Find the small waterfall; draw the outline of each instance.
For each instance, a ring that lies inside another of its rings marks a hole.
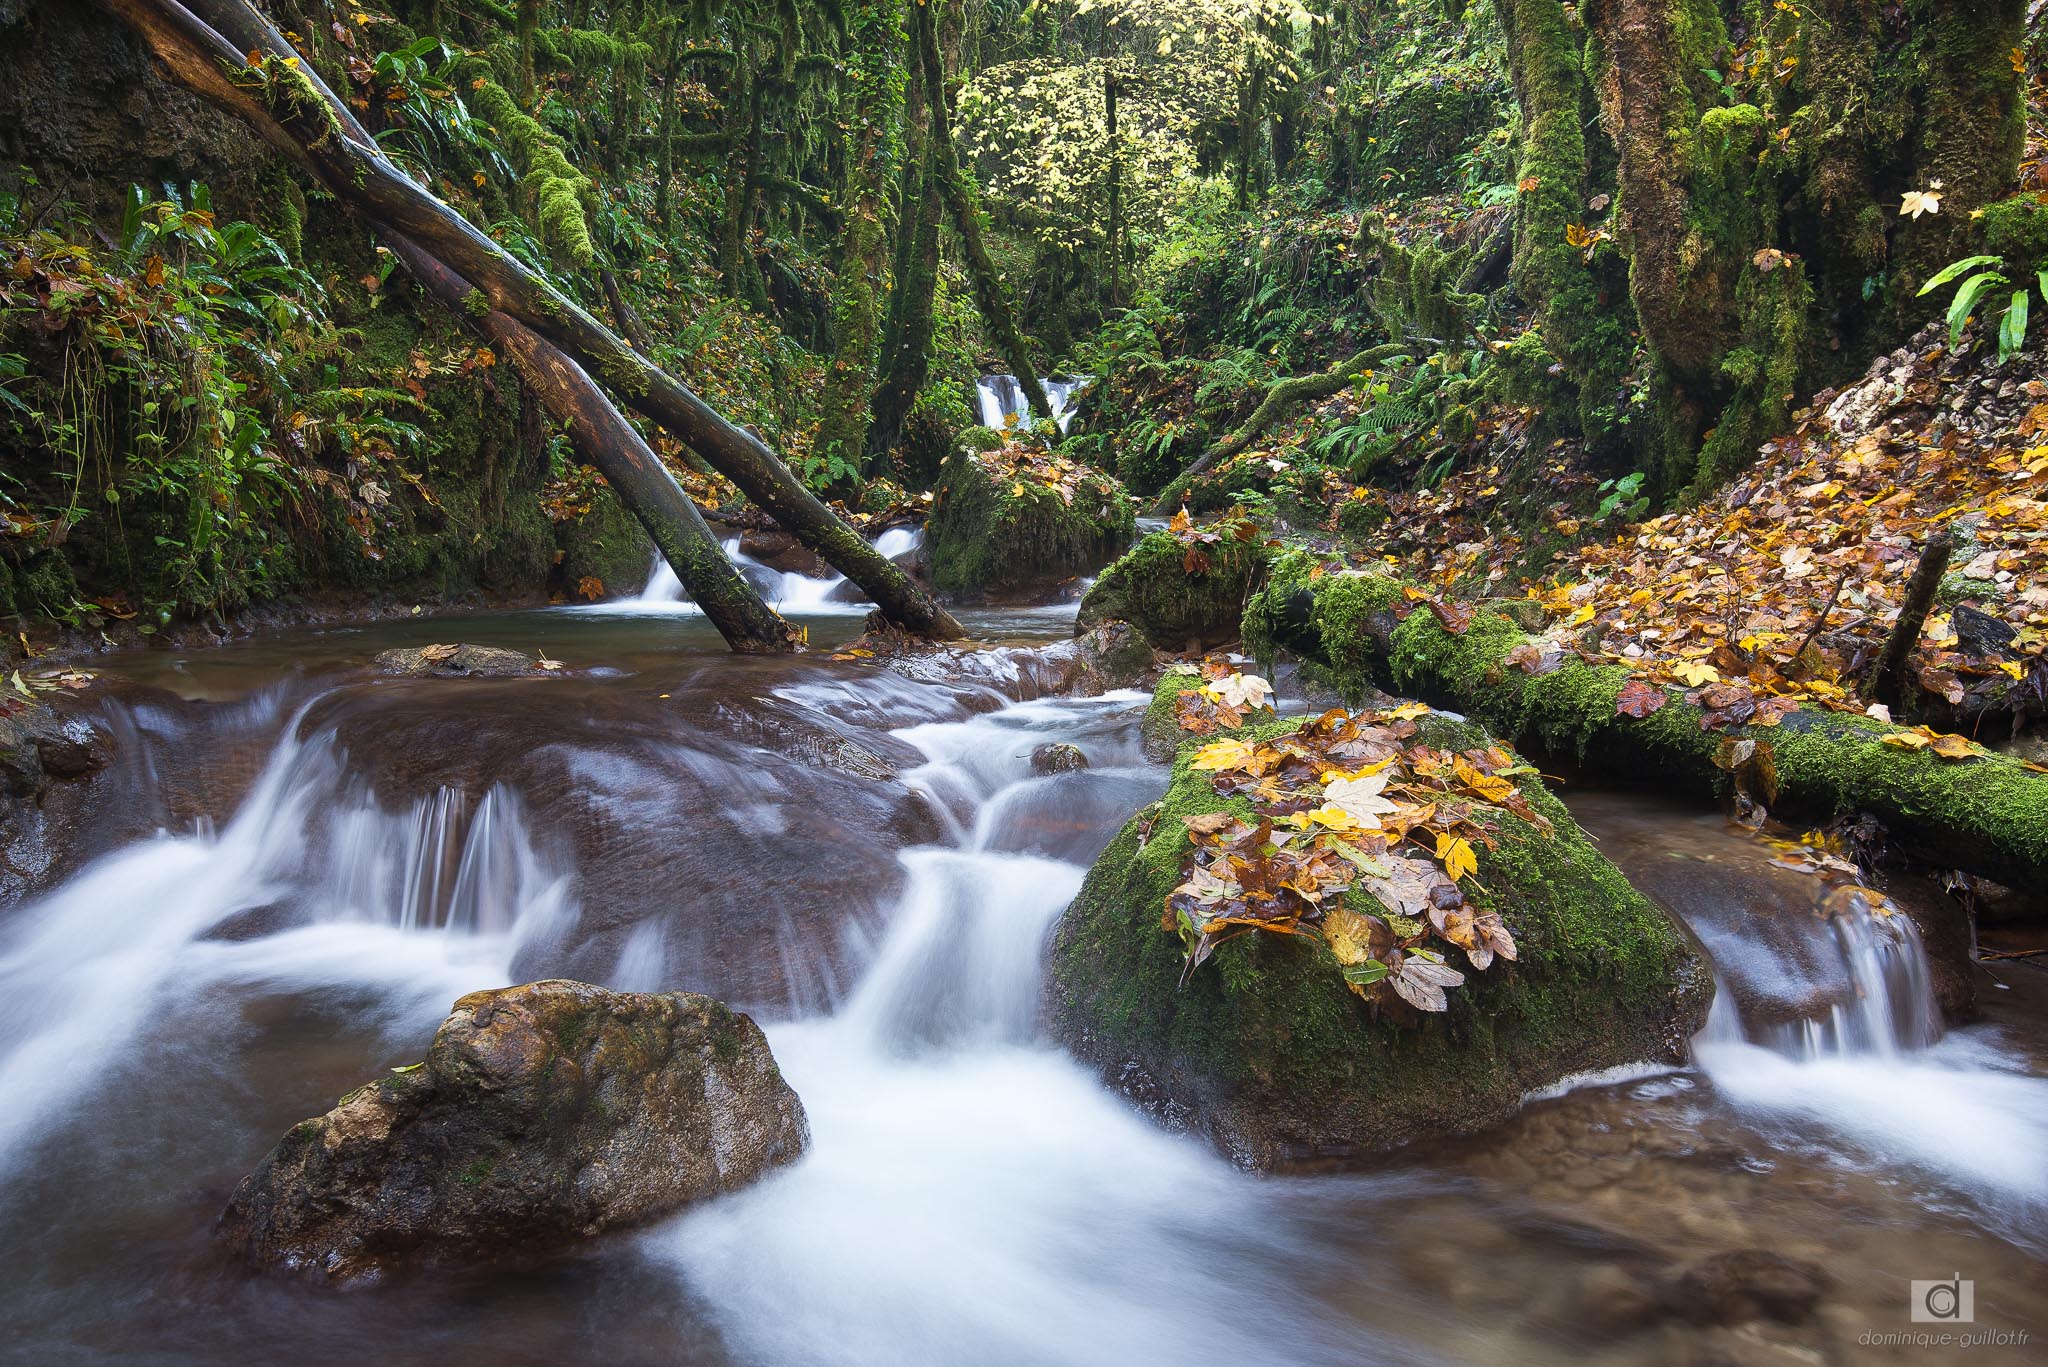
[[[556,936],[575,915],[568,877],[555,873],[529,836],[521,803],[511,791],[495,787],[476,800],[446,787],[393,811],[347,774],[345,757],[328,734],[300,739],[294,717],[240,808],[217,832],[205,821],[185,835],[163,834],[105,857],[11,919],[0,942],[0,1086],[9,1102],[0,1112],[0,1182],[24,1154],[124,1062],[137,1039],[168,1012],[198,1008],[224,983],[289,992],[349,987],[384,994],[401,1012],[435,1019],[457,995],[506,982],[515,952]]]
[[[1817,908],[1736,908],[1750,917],[1750,927],[1692,919],[1714,957],[1718,992],[1708,1022],[1693,1042],[1693,1057],[1721,1097],[1786,1144],[1810,1144],[1815,1130],[1833,1134],[1861,1161],[1879,1169],[1911,1168],[1960,1193],[1993,1194],[1983,1216],[1988,1223],[2026,1231],[2048,1216],[2048,1180],[2039,1171],[2038,1154],[2048,1142],[2048,1080],[2024,1075],[2001,1049],[1973,1033],[1944,1038],[1926,950],[1911,920],[1870,889],[1846,886],[1827,892]],[[1828,986],[1822,999],[1792,1017],[1744,1009],[1744,1002],[1782,990],[1787,983]],[[1803,939],[1770,941],[1755,931],[1759,916]],[[1796,955],[1805,960],[1788,970],[1784,961]]]
[[[769,604],[786,615],[850,614],[864,612],[873,607],[844,577],[836,574],[821,578],[773,568],[742,552],[737,537],[722,541],[723,550]],[[581,611],[609,611],[632,610],[695,613],[701,610],[688,598],[678,577],[658,552],[653,556],[646,584],[636,597],[619,602],[593,605]],[[923,530],[914,528],[891,528],[874,541],[875,548],[888,559],[898,560],[915,553],[922,544]]]
[[[1807,925],[1807,974],[1826,984],[1813,1008],[1790,1018],[1745,1019],[1739,1003],[1753,979],[1782,972],[1771,949],[1763,946],[1736,947],[1725,933],[1712,937],[1718,967],[1724,975],[1715,1005],[1721,1019],[1709,1023],[1713,1042],[1743,1040],[1796,1060],[1865,1055],[1892,1057],[1929,1048],[1942,1033],[1927,954],[1912,920],[1873,890],[1847,885],[1831,891],[1824,900],[1821,915],[1794,923]]]
[[[1029,406],[1022,384],[1014,375],[1003,373],[982,376],[977,383],[977,402],[982,425],[997,429],[1014,425],[1029,417]],[[1042,379],[1041,383],[1059,431],[1065,434],[1073,419],[1073,398],[1091,381],[1092,377],[1078,376],[1065,379]]]

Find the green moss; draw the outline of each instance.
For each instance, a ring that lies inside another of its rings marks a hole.
[[[2040,194],[2024,194],[1985,206],[1977,220],[1985,252],[2004,257],[2007,274],[2019,279],[2039,269],[2048,268],[2048,204]]]
[[[1240,540],[1227,533],[1223,541],[1200,548],[1208,566],[1191,573],[1186,567],[1187,548],[1166,531],[1155,531],[1138,540],[1125,554],[1104,570],[1082,601],[1076,626],[1083,629],[1111,619],[1131,622],[1152,646],[1177,651],[1192,642],[1217,643],[1236,635],[1245,602],[1270,556],[1262,539]]]
[[[1796,709],[1774,727],[1707,730],[1700,709],[1673,692],[1664,706],[1641,719],[1617,713],[1617,698],[1632,674],[1620,664],[1594,666],[1573,658],[1553,672],[1533,675],[1505,664],[1507,654],[1530,638],[1505,614],[1481,607],[1464,633],[1448,632],[1430,611],[1418,609],[1390,628],[1385,615],[1340,606],[1341,619],[1325,611],[1321,600],[1335,593],[1339,605],[1356,592],[1300,574],[1301,558],[1289,558],[1276,565],[1267,589],[1248,608],[1246,634],[1321,662],[1349,689],[1376,682],[1471,715],[1540,753],[1572,757],[1590,768],[1626,775],[1636,781],[1658,779],[1709,796],[1729,783],[1715,759],[1725,738],[1747,736],[1770,751],[1777,787],[1773,806],[1785,815],[1821,819],[1848,812],[1869,812],[1885,822],[1896,845],[1926,860],[1974,871],[2020,887],[2048,878],[2048,779],[2001,755],[1956,761],[1882,742],[1895,727],[1859,714]]]
[[[971,454],[958,451],[942,467],[933,511],[927,526],[927,548],[934,584],[945,592],[964,595],[1013,594],[1039,590],[1100,568],[1131,543],[1135,517],[1129,499],[1113,478],[1086,470],[1073,490],[1071,504],[1058,491],[1030,478],[999,478]]]
[[[1248,816],[1243,800],[1218,798],[1184,745],[1146,837],[1140,821],[1127,825],[1098,861],[1061,925],[1051,963],[1055,1026],[1087,1057],[1130,1080],[1124,1065],[1136,1063],[1164,1105],[1190,1108],[1206,1130],[1244,1161],[1258,1165],[1385,1146],[1421,1135],[1465,1131],[1496,1121],[1515,1109],[1524,1093],[1570,1072],[1668,1055],[1701,1019],[1709,992],[1704,971],[1682,935],[1607,863],[1538,782],[1523,780],[1528,799],[1555,827],[1548,836],[1502,813],[1495,848],[1481,850],[1473,900],[1501,913],[1519,940],[1523,958],[1470,975],[1446,1015],[1403,1026],[1379,1018],[1343,985],[1337,966],[1318,941],[1254,934],[1230,940],[1180,989],[1181,942],[1161,924],[1166,897],[1179,882],[1187,847],[1183,817],[1222,809]],[[1436,717],[1425,739],[1462,748],[1485,742],[1477,727]],[[1361,888],[1348,895],[1357,909],[1387,915]],[[1297,725],[1298,719],[1246,729],[1262,737]]]

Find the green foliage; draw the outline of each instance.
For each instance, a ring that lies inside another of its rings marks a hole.
[[[1947,312],[1951,347],[1959,345],[1963,332],[1981,304],[1996,304],[1996,292],[2013,283],[2003,272],[2004,257],[1980,253],[1954,262],[1932,275],[1919,291],[1922,296],[1959,279]],[[1998,318],[1997,341],[1999,362],[2005,363],[2024,346],[2029,320],[2032,293],[2037,289],[2044,301],[2048,301],[2048,267],[2037,272],[2035,282],[2024,283],[2006,299]]]

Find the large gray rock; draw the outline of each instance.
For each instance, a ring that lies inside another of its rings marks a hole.
[[[440,1027],[424,1062],[359,1088],[325,1115],[298,1124],[239,1186],[221,1220],[220,1233],[250,1261],[337,1283],[360,1281],[412,1266],[523,1259],[612,1228],[644,1223],[702,1199],[739,1188],[799,1156],[808,1139],[805,1115],[754,1021],[701,994],[621,994],[583,983],[550,980],[463,996]]]

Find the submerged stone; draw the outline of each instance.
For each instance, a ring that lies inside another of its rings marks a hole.
[[[1498,913],[1520,945],[1520,959],[1470,973],[1444,1014],[1399,1023],[1350,992],[1329,949],[1313,936],[1254,933],[1231,937],[1180,987],[1183,949],[1161,917],[1190,849],[1182,817],[1250,808],[1214,793],[1207,775],[1190,768],[1194,747],[1182,744],[1164,802],[1127,824],[1097,862],[1057,930],[1049,962],[1047,1013],[1054,1035],[1135,1101],[1163,1119],[1198,1130],[1239,1163],[1260,1168],[1368,1152],[1424,1137],[1475,1131],[1512,1115],[1526,1094],[1578,1073],[1647,1061],[1679,1062],[1711,999],[1710,974],[1685,935],[1622,877],[1532,774],[1517,780],[1528,806],[1552,825],[1548,833],[1500,809],[1486,813],[1494,846],[1475,845],[1479,869],[1466,886],[1473,907]],[[1421,739],[1440,749],[1461,751],[1491,743],[1480,728],[1439,715],[1424,722]],[[1356,912],[1393,917],[1360,883],[1344,903]],[[1159,686],[1162,700],[1186,686],[1189,676],[1169,675]]]
[[[1088,767],[1088,758],[1078,747],[1070,743],[1056,742],[1040,745],[1033,750],[1030,757],[1033,771],[1041,775],[1051,775],[1084,769]]]
[[[295,1126],[235,1192],[220,1223],[220,1236],[248,1261],[340,1284],[408,1268],[530,1258],[610,1229],[648,1222],[694,1202],[742,1187],[802,1154],[808,1139],[806,1117],[753,1020],[708,997],[690,993],[619,993],[579,982],[550,980],[463,996],[442,1024],[424,1062],[358,1088],[326,1114]]]
[[[373,666],[380,673],[412,677],[513,677],[537,672],[539,663],[535,657],[513,649],[469,644],[394,649],[383,652],[374,659]]]

